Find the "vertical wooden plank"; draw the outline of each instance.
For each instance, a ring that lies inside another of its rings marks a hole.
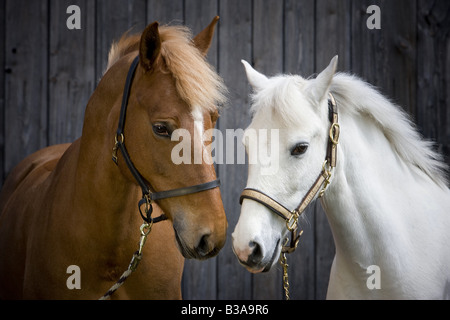
[[[350,12],[351,8],[349,0],[335,1],[317,0],[315,16],[316,24],[315,54],[316,58],[315,65],[315,72],[320,73],[329,63],[332,57],[337,54],[339,55],[338,70],[348,70],[350,67],[350,25],[351,19]],[[316,200],[314,212],[315,242],[315,249],[316,253],[315,260],[315,279],[316,283],[315,294],[315,299],[325,299],[328,286],[330,271],[335,252],[334,242],[325,212],[322,208],[320,202]]]
[[[254,0],[253,3],[253,66],[259,71],[269,76],[281,73],[283,70],[283,2],[278,0]],[[281,299],[282,276],[277,267],[272,269],[269,273],[254,274],[253,279],[253,299]]]
[[[413,116],[416,112],[416,59],[416,2],[405,0],[394,1],[382,0],[366,0],[353,2],[352,45],[352,71],[361,76],[371,83],[379,87],[381,91],[400,105]],[[379,6],[381,13],[381,29],[367,29],[366,22],[370,15],[366,12],[368,7],[373,4]]]
[[[117,41],[125,32],[136,33],[141,32],[144,28],[146,24],[146,0],[132,0],[128,1],[116,0],[97,0],[96,21],[96,78],[98,82],[106,68],[109,50],[113,41]]]
[[[252,36],[251,32],[252,20],[252,2],[239,0],[219,0],[219,14],[221,18],[219,29],[219,71],[229,90],[229,103],[227,107],[221,114],[218,125],[227,143],[233,143],[231,135],[227,135],[227,128],[229,133],[236,133],[236,129],[246,128],[250,124],[249,105],[249,88],[244,70],[240,62],[241,58],[251,62],[251,50]],[[241,192],[245,186],[247,174],[247,166],[243,164],[220,164],[218,168],[218,173],[222,183],[221,190],[229,226],[227,234],[228,241],[218,256],[218,299],[252,299],[251,274],[239,264],[231,248],[231,234],[237,222],[240,211],[238,200]],[[234,138],[235,145],[241,142],[239,138]],[[226,154],[222,159],[226,160]]]
[[[315,5],[314,0],[285,0],[284,43],[284,72],[298,74],[307,77],[314,72],[314,57],[315,19],[314,21]]]
[[[163,0],[147,0],[147,24],[157,20],[161,24],[174,24],[178,25],[184,23],[184,0],[169,0],[171,1]]]
[[[335,248],[334,241],[325,211],[322,207],[320,201],[316,201],[313,208],[315,233],[315,294],[314,299],[318,300],[322,300],[326,299],[331,268],[335,253]]]
[[[5,177],[4,157],[5,129],[5,90],[5,78],[7,70],[5,64],[5,45],[6,23],[6,3],[5,1],[0,4],[0,69],[0,131],[0,191],[2,187]]]
[[[95,3],[87,0],[51,0],[50,33],[49,82],[49,144],[54,144],[73,141],[81,135],[84,118],[84,111],[89,98],[93,91],[95,86]],[[65,22],[69,16],[66,12],[69,5],[78,5],[81,12],[81,29],[68,29]]]
[[[5,53],[5,66],[7,71],[5,81],[5,103],[4,126],[5,134],[4,165],[6,174],[27,155],[47,145],[47,89],[48,5],[46,1],[7,0],[6,4]]]
[[[353,16],[352,29],[352,72],[369,81],[374,85],[385,86],[389,85],[383,82],[383,74],[389,73],[383,60],[386,53],[385,40],[382,36],[382,31],[375,29],[368,29],[366,23],[370,15],[366,12],[368,7],[373,4],[379,6],[381,1],[373,1],[367,0],[365,1],[358,1],[353,3],[352,12]],[[385,15],[381,14],[381,28],[386,28],[386,22]],[[381,12],[385,11],[382,6]],[[380,50],[380,55],[376,52]]]
[[[278,0],[254,0],[253,3],[253,61],[253,67],[268,76],[281,73],[283,68],[283,6],[283,2]]]
[[[314,15],[315,9],[315,5],[313,0],[285,0],[284,43],[284,73],[298,74],[306,78],[314,73],[315,51],[314,53],[315,27]],[[291,299],[314,299],[315,295],[315,268],[314,217],[314,207],[312,204],[306,211],[299,223],[304,231],[297,249],[294,253],[287,256],[288,262],[290,266],[289,273],[290,291]]]
[[[418,21],[417,64],[418,71],[417,90],[417,111],[416,116],[417,122],[425,137],[436,140],[438,144],[439,151],[444,153],[448,164],[450,164],[450,108],[448,108],[450,100],[450,82],[448,78],[450,67],[450,3],[444,0],[428,1],[419,0],[418,3]]]
[[[443,59],[445,65],[445,69],[444,73],[442,77],[442,81],[444,81],[443,90],[446,94],[444,103],[442,105],[441,112],[441,116],[445,117],[446,121],[445,123],[441,123],[441,132],[439,140],[442,146],[442,151],[446,156],[446,162],[450,165],[450,108],[447,107],[450,103],[450,42],[448,37],[449,33],[448,26],[450,25],[448,13],[449,11],[447,10],[446,22],[444,25],[448,27],[445,29],[447,33],[445,52]]]
[[[217,279],[219,276],[217,272],[217,257],[205,261],[191,260],[186,260],[183,273],[182,292],[184,299],[217,299]],[[218,1],[185,0],[185,24],[191,28],[194,35],[204,29],[211,21],[214,16],[218,15]],[[208,62],[217,69],[217,59],[218,52],[217,48],[218,40],[218,27],[217,25],[215,35],[207,56]]]
[[[350,0],[333,1],[323,0],[317,0],[315,13],[316,29],[315,51],[316,55],[315,68],[315,72],[319,73],[327,66],[334,55],[339,55],[339,59],[338,70],[348,70],[351,65],[351,29]]]

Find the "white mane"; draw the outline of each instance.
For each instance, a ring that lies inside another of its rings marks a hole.
[[[338,107],[342,108],[351,113],[358,113],[368,115],[376,122],[398,154],[406,163],[416,166],[428,175],[434,181],[439,185],[446,188],[447,184],[446,173],[449,167],[443,161],[443,156],[433,150],[434,143],[423,139],[406,113],[399,107],[391,102],[376,90],[374,87],[355,76],[341,73],[334,76],[330,89],[338,102]]]
[[[441,187],[447,187],[446,173],[449,167],[443,161],[442,155],[433,150],[434,142],[424,140],[407,114],[399,107],[386,98],[371,85],[353,75],[338,73],[333,78],[330,89],[338,102],[338,108],[343,109],[350,114],[359,114],[367,116],[374,120],[398,154],[406,163],[418,167]],[[292,108],[298,101],[302,87],[307,86],[308,81],[297,75],[279,75],[268,79],[272,84],[253,94],[251,111],[252,115],[259,111],[269,114],[275,113],[289,125],[295,125],[302,108]]]
[[[284,121],[290,125],[294,125],[297,124],[296,119],[297,118],[294,114],[301,110],[292,107],[299,98],[300,93],[298,89],[303,87],[307,81],[300,76],[294,75],[277,75],[277,76],[270,78],[271,86],[268,86],[263,89],[253,93],[251,97],[252,101],[250,112],[252,116],[261,109],[266,109],[262,112],[276,112]]]

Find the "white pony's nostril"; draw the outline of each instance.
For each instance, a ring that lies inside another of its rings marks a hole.
[[[249,243],[249,247],[252,248],[252,251],[248,258],[246,262],[249,266],[253,266],[257,265],[262,261],[263,257],[263,253],[261,247],[257,242],[252,241]]]
[[[232,249],[236,256],[242,263],[246,263],[253,251],[253,247],[247,246],[240,246],[235,242],[233,241]]]

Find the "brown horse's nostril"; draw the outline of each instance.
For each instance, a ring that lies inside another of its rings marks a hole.
[[[206,234],[202,236],[196,248],[195,249],[198,254],[202,257],[206,257],[211,251],[210,245],[208,240],[210,236],[210,234]]]

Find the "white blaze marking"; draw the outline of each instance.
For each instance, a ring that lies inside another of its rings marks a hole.
[[[204,130],[203,115],[199,108],[193,108],[193,109],[192,113],[191,113],[194,120],[194,135],[193,139],[194,149],[194,164],[202,164],[203,154],[207,154],[204,151],[204,138],[203,136]]]

